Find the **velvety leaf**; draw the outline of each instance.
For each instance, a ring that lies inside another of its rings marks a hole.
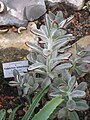
[[[87,88],[87,83],[86,82],[82,82],[74,89],[76,90],[80,90],[85,91]]]
[[[59,90],[51,93],[50,92],[50,96],[54,97],[59,96],[61,92]]]
[[[58,23],[59,23],[64,20],[63,14],[60,10],[55,17],[55,21]]]
[[[46,14],[46,23],[45,24],[47,28],[48,36],[50,35],[51,23],[50,18],[48,14]]]
[[[49,16],[51,20],[54,20],[55,18],[55,14],[54,14],[51,12],[49,12]]]
[[[54,70],[56,70],[58,72],[61,70],[69,68],[73,67],[72,66],[72,64],[70,63],[62,63],[62,64],[55,67]]]
[[[53,46],[53,50],[56,50],[57,48],[57,50],[64,46],[66,44],[70,41],[74,40],[74,37],[70,38],[71,37],[67,38],[65,37],[61,39],[58,39],[58,40],[54,42]]]
[[[36,53],[30,52],[27,56],[27,60],[33,63],[36,62],[37,58],[37,57]]]
[[[64,118],[66,117],[67,113],[67,109],[65,107],[61,109],[58,111],[58,117],[59,119]]]
[[[62,72],[62,77],[64,81],[68,84],[68,82],[71,78],[71,75],[68,70],[64,69]]]
[[[39,54],[38,56],[37,54],[37,61],[41,63],[45,64],[46,61],[44,56],[43,56]]]
[[[70,92],[71,91],[72,91],[76,82],[76,80],[75,76],[72,76],[70,80],[69,78],[68,84]]]
[[[68,100],[67,105],[66,104],[67,109],[69,109],[71,111],[75,110],[76,106],[76,104],[74,100]]]
[[[73,112],[69,112],[69,119],[72,120],[79,120],[79,118],[78,114],[74,111]]]
[[[10,81],[9,84],[11,86],[18,86],[20,84],[18,82],[14,81]]]
[[[50,78],[45,78],[47,79],[44,79],[41,85],[42,88],[50,85],[51,83],[51,82]]]
[[[53,62],[60,61],[60,60],[66,60],[69,59],[69,57],[71,56],[71,53],[64,53],[64,54],[61,54],[57,56],[56,58],[53,58],[49,61],[53,63]],[[52,61],[54,61],[52,62]]]
[[[81,101],[77,101],[76,104],[76,110],[85,110],[89,109],[89,107],[86,101],[84,100],[79,100]]]
[[[62,21],[61,21],[59,25],[60,28],[63,28],[67,21],[66,19]]]
[[[52,36],[53,40],[57,39],[61,36],[65,35],[67,33],[66,30],[62,29],[57,29],[59,30],[56,30]]]
[[[33,70],[40,68],[44,68],[45,70],[46,66],[42,63],[37,62],[29,66],[28,70],[32,71]]]
[[[85,96],[85,92],[80,90],[75,90],[69,95],[72,97],[76,97],[74,98],[81,97]]]
[[[40,54],[42,54],[43,49],[37,45],[34,44],[29,42],[26,42],[26,45],[36,52]]]
[[[31,29],[32,32],[45,40],[46,39],[47,40],[48,39],[44,32],[38,29]]]

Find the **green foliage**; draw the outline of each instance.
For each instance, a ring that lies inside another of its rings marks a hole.
[[[60,96],[58,96],[54,98],[50,101],[37,113],[34,118],[31,119],[34,120],[42,120],[43,117],[43,120],[47,120],[56,108],[56,107],[62,103],[63,101],[62,97]]]
[[[18,107],[14,108],[14,109],[10,114],[8,120],[14,120],[16,112],[21,106],[20,104]],[[2,109],[4,110],[0,110],[0,120],[6,120],[6,110]]]
[[[36,107],[38,103],[46,92],[47,92],[48,88],[49,87],[45,87],[41,92],[40,90],[40,93],[36,96],[35,97],[33,100],[33,101],[28,110],[22,119],[23,120],[29,120],[31,118],[35,108],[36,108]]]
[[[83,74],[88,72],[88,71],[85,66],[88,66],[86,65],[90,64],[90,61],[87,59],[90,55],[90,50],[87,50],[81,47],[77,44],[76,45],[76,56],[75,57],[70,59],[71,62],[73,66],[71,69],[71,72],[75,74],[73,75],[79,76]]]
[[[0,120],[5,120],[6,116],[6,110],[0,110]]]
[[[18,107],[14,108],[14,109],[10,114],[8,120],[14,120],[16,112],[21,106],[20,104]]]
[[[9,84],[11,86],[17,86],[18,87],[18,91],[19,95],[22,95],[22,91],[23,91],[23,95],[30,94],[32,94],[38,87],[39,86],[38,83],[35,82],[33,77],[28,73],[24,75],[20,75],[18,71],[16,70],[13,71],[13,72],[15,80],[16,81],[10,81]]]
[[[59,112],[57,113],[59,118],[67,117],[67,118],[71,119],[76,117],[77,119],[78,120],[78,116],[75,110],[84,110],[88,109],[88,106],[85,100],[81,98],[85,96],[85,91],[87,87],[87,83],[83,82],[79,84],[77,82],[77,78],[73,75],[74,71],[78,71],[76,72],[79,73],[80,66],[81,64],[86,62],[83,58],[89,53],[84,50],[79,47],[81,46],[77,46],[76,58],[73,59],[71,58],[72,54],[66,51],[66,50],[70,48],[71,46],[72,45],[68,44],[76,38],[71,34],[67,34],[65,28],[69,23],[72,18],[73,20],[73,16],[70,17],[66,19],[63,18],[63,16],[62,12],[58,12],[55,16],[53,13],[46,14],[46,20],[45,25],[43,25],[38,29],[31,29],[31,32],[36,35],[40,38],[39,44],[35,44],[30,42],[26,42],[26,45],[32,49],[28,55],[27,54],[27,58],[30,64],[28,69],[28,73],[24,74],[23,76],[19,74],[17,70],[14,70],[14,73],[15,81],[11,81],[8,83],[12,86],[17,86],[18,88],[19,94],[27,95],[31,95],[31,94],[39,91],[43,88],[47,88],[47,86],[51,86],[49,88],[50,91],[48,92],[51,97],[55,97],[55,99],[53,99],[48,103],[41,110],[33,119],[34,120],[42,119],[41,117],[45,118],[45,120],[47,120],[56,107],[59,105]],[[27,120],[32,119],[32,115],[37,104],[41,99],[45,92],[43,89],[39,94],[39,95],[35,97],[33,102],[25,115],[22,119],[23,120]],[[59,99],[60,98],[56,96],[61,96],[61,94],[64,101],[60,106],[60,101],[56,103]],[[52,104],[54,100],[55,104]],[[45,115],[45,117],[42,116]]]

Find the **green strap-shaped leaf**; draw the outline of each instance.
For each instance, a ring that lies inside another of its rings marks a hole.
[[[54,98],[45,105],[40,111],[41,112],[38,112],[32,120],[47,120],[49,117],[53,112],[56,108],[57,106],[63,102],[63,100],[61,96],[58,96]]]
[[[23,120],[29,120],[31,118],[31,114],[32,115],[37,104],[41,99],[43,96],[48,90],[48,87],[50,86],[48,86],[42,90],[34,99],[33,102],[26,113],[22,119]]]
[[[6,110],[0,110],[0,120],[5,120],[6,112]]]
[[[17,110],[22,106],[20,105],[14,109],[11,113],[8,120],[14,120],[15,114]]]

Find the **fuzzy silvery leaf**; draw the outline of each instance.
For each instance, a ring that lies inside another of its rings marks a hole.
[[[68,60],[71,55],[71,53],[64,53],[66,54],[61,54],[56,57],[57,58],[52,58],[50,61],[51,69],[52,69],[58,65],[59,64],[63,62],[66,62],[67,58]]]
[[[55,31],[54,32],[52,36],[53,40],[57,39],[58,38],[61,36],[65,35],[67,32],[67,31],[63,29],[59,29]]]
[[[51,57],[52,58],[56,58],[58,54],[57,50],[53,51],[52,50]]]
[[[57,28],[53,28],[50,30],[50,34],[52,34],[48,37],[52,38],[53,38],[53,37],[57,31]]]
[[[74,40],[74,37],[71,38],[69,37],[64,38],[66,37],[63,38],[56,41],[54,41],[53,46],[53,50],[57,50],[64,46],[66,44],[70,41]]]
[[[72,45],[68,45],[58,50],[59,53],[64,53],[65,51],[66,50],[72,47],[70,46]]]
[[[27,56],[27,60],[33,63],[36,62],[37,58],[37,56],[35,52],[33,53],[34,52],[30,52]]]
[[[80,69],[78,65],[77,67],[76,65],[75,70],[78,75],[84,74],[82,73],[87,73],[87,71],[82,69],[81,67]]]
[[[57,56],[56,61],[62,60],[66,60],[69,59],[70,55],[71,57],[71,53],[62,53],[64,54],[60,54]],[[52,59],[53,60],[55,60],[55,59],[56,58]]]
[[[68,81],[71,79],[71,75],[68,70],[64,69],[62,72],[62,78],[68,85]]]
[[[60,10],[56,15],[55,17],[55,21],[59,24],[60,22],[64,20],[63,14]]]
[[[19,83],[15,81],[10,81],[9,84],[11,86],[19,86],[20,83]]]
[[[40,54],[44,54],[42,53],[43,49],[37,45],[34,44],[29,42],[26,42],[26,45],[32,49],[34,51]]]
[[[15,80],[19,82],[20,75],[18,71],[19,70],[14,69],[13,72],[13,73]]]
[[[85,96],[85,92],[81,90],[74,90],[73,92],[69,94],[70,97],[75,98],[80,97],[78,98]]]
[[[46,35],[45,32],[42,31],[38,29],[31,29],[32,32],[36,35],[37,35],[45,40],[45,43],[48,39]]]
[[[59,119],[64,118],[65,118],[65,117],[67,114],[68,113],[66,108],[65,107],[61,109],[58,111],[58,117]]]
[[[79,100],[81,101],[77,101],[76,104],[76,110],[87,110],[89,107],[86,101],[84,100]]]
[[[80,90],[85,91],[87,88],[87,83],[86,82],[82,82],[73,90]]]
[[[63,28],[67,21],[66,19],[62,21],[59,23],[59,28]]]
[[[50,92],[50,96],[54,97],[59,96],[60,96],[61,92],[59,90],[51,93]]]
[[[51,53],[51,51],[47,49],[43,49],[43,53],[45,57],[46,55],[46,57],[50,55]]]
[[[74,111],[73,112],[69,112],[69,119],[72,120],[79,120],[79,118],[78,114]]]
[[[51,28],[51,23],[50,18],[48,14],[46,14],[46,23],[45,24],[49,33],[50,30]]]
[[[64,24],[65,29],[66,27],[74,17],[74,15],[73,15],[66,19],[67,21],[65,25]]]
[[[53,40],[55,41],[60,40],[64,38],[68,39],[71,38],[69,39],[74,40],[76,38],[71,34],[65,34],[67,35],[56,36],[58,37]]]
[[[41,36],[39,35],[42,40],[43,43],[47,43],[49,39],[48,37],[48,33],[47,29],[45,25],[41,25],[40,29],[44,36]]]
[[[44,65],[46,61],[44,56],[43,56],[39,54],[37,56],[37,61],[43,63]]]
[[[60,92],[65,93],[68,91],[68,86],[64,85],[61,84],[59,88]]]
[[[45,70],[39,69],[35,69],[34,72],[37,73],[42,74],[46,74]]]
[[[76,80],[75,76],[72,76],[70,80],[69,78],[68,84],[69,88],[69,91],[72,91],[75,85],[76,81]]]
[[[58,74],[56,72],[52,71],[53,72],[49,72],[48,75],[51,79],[55,79],[53,78],[58,77]]]
[[[54,14],[51,12],[49,12],[49,16],[51,21],[53,21],[55,18],[55,14]]]
[[[50,60],[50,64],[53,64],[59,61],[62,62],[64,60],[70,59],[69,58],[71,55],[71,53],[64,53],[66,54],[61,54],[56,57],[57,58],[53,58]]]
[[[67,109],[71,111],[75,110],[76,106],[76,105],[75,101],[71,99],[72,100],[68,100],[67,105],[66,104]]]
[[[42,68],[46,69],[46,66],[42,63],[37,62],[29,66],[28,70],[32,71],[33,70],[40,68]]]
[[[67,83],[61,78],[63,77],[58,77],[54,79],[53,78],[53,82],[52,85],[57,86],[55,87],[60,86],[61,86]]]
[[[70,17],[66,19],[61,22],[60,21],[59,27],[61,28],[66,27],[69,23],[74,17],[75,16],[70,16]]]
[[[54,68],[54,70],[58,72],[64,69],[67,69],[72,67],[72,64],[70,63],[63,63],[59,65]]]
[[[41,85],[42,88],[49,86],[51,83],[51,82],[50,78],[46,77],[48,78],[44,79]]]

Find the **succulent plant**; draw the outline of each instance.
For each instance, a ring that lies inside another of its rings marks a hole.
[[[38,88],[39,84],[35,82],[33,76],[28,73],[24,74],[25,75],[20,75],[20,73],[15,69],[13,72],[13,73],[15,80],[16,81],[10,81],[9,84],[11,86],[17,86],[18,90],[18,94],[20,95],[24,94],[22,95],[28,95],[26,94],[30,95],[31,94]]]
[[[19,90],[22,91],[23,91],[24,95],[31,94],[37,90],[37,91],[47,86],[51,86],[50,87],[49,95],[53,97],[62,95],[62,97],[64,100],[64,101],[61,106],[60,104],[58,115],[58,118],[62,118],[65,116],[72,120],[72,116],[75,116],[77,119],[78,120],[79,118],[75,110],[84,110],[88,109],[88,106],[85,100],[81,99],[85,96],[85,91],[87,87],[87,84],[84,82],[80,83],[78,86],[77,81],[77,80],[75,76],[73,76],[71,71],[74,71],[76,67],[76,65],[71,58],[72,54],[71,53],[66,51],[67,49],[71,47],[71,45],[67,43],[76,39],[75,38],[72,34],[67,34],[65,28],[69,23],[72,18],[73,20],[73,16],[70,17],[66,19],[63,18],[63,16],[62,12],[58,12],[55,16],[53,13],[46,14],[46,20],[45,25],[41,25],[40,29],[31,29],[31,31],[32,33],[37,35],[40,38],[39,43],[40,44],[35,44],[30,42],[26,42],[26,45],[32,49],[28,55],[27,56],[27,60],[28,60],[30,64],[28,68],[28,73],[22,76],[15,70],[14,72],[15,80],[17,81],[12,81],[8,83],[11,85],[18,86]],[[78,60],[82,60],[84,54],[85,56],[87,51],[79,50],[79,46],[78,49],[78,53],[77,51],[78,58],[74,59],[78,62],[78,66],[79,64],[81,65]],[[79,66],[77,67],[78,69],[79,67]]]
[[[81,76],[79,75],[83,76],[83,74],[88,72],[89,71],[90,57],[90,49],[88,49],[88,46],[86,49],[79,46],[81,45],[76,44],[76,54],[70,58],[70,60],[72,64],[73,67],[71,69],[71,73],[72,73],[77,76]]]
[[[59,119],[60,118],[69,116],[67,115],[69,114],[65,114],[67,113],[71,111],[71,112],[76,110],[80,111],[81,110],[85,110],[89,108],[85,100],[81,99],[86,96],[84,95],[86,94],[85,91],[87,87],[87,86],[86,82],[82,82],[79,84],[78,85],[75,77],[76,76],[71,76],[71,74],[67,71],[69,70],[64,70],[62,73],[61,79],[60,77],[57,81],[54,82],[52,86],[53,90],[53,92],[49,94],[52,96],[55,96],[62,95],[64,100],[65,100],[63,105],[62,110],[61,108],[58,114]],[[63,115],[62,113],[63,110]]]

